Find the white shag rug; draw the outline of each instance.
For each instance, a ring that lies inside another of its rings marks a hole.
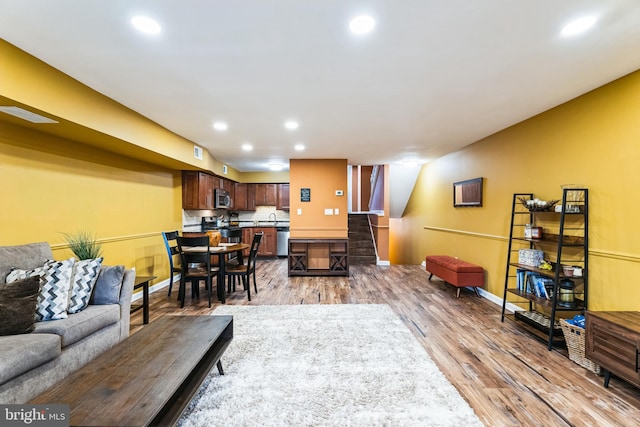
[[[221,376],[213,369],[178,422],[179,427],[245,426],[483,426],[471,408],[433,362],[425,350],[389,306],[385,305],[349,305],[221,306],[212,313],[234,315],[234,338],[222,358],[225,375]]]

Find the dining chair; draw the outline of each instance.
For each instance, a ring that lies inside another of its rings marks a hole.
[[[174,273],[181,273],[182,269],[180,265],[176,265],[174,262],[174,258],[177,254],[179,260],[179,252],[177,244],[177,238],[179,234],[177,230],[176,231],[166,232],[162,232],[162,235],[169,260],[170,272],[170,282],[168,292],[168,296],[171,296],[172,289],[174,276]]]
[[[240,276],[245,290],[247,290],[248,300],[251,301],[250,283],[253,276],[254,289],[257,294],[257,286],[255,268],[257,255],[263,235],[262,231],[259,233],[255,233],[251,246],[248,259],[246,264],[240,264],[236,266],[230,266],[224,270],[229,279]]]
[[[184,305],[186,296],[186,282],[191,280],[192,288],[192,295],[198,296],[198,288],[200,280],[204,280],[208,296],[208,306],[211,307],[211,294],[213,277],[217,277],[220,270],[217,266],[211,267],[211,261],[209,241],[209,236],[199,237],[191,237],[177,236],[178,249],[181,259],[182,270],[180,280],[179,299],[181,302],[181,309]],[[199,247],[203,249],[199,251],[189,251],[188,248]]]

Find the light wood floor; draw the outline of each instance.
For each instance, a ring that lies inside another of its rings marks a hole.
[[[419,266],[352,266],[350,277],[287,277],[287,260],[272,258],[258,261],[258,295],[252,295],[251,305],[314,304],[351,304],[388,303],[421,343],[435,362],[487,426],[640,426],[640,391],[614,377],[608,389],[603,388],[603,379],[572,362],[559,351],[548,351],[545,344],[537,340],[510,321],[500,322],[500,307],[465,290],[457,300],[454,288],[440,281],[428,282],[428,274]],[[204,288],[199,301],[188,297],[184,309],[176,301],[177,287],[174,283],[174,292],[168,297],[165,288],[151,295],[151,322],[166,314],[200,315],[210,313],[219,303],[208,309]],[[227,298],[227,304],[248,304],[246,293],[239,290]],[[142,328],[142,311],[137,311],[131,318],[131,333]]]

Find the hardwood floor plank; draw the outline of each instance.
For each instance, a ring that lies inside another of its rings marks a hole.
[[[397,314],[449,380],[469,403],[486,426],[640,426],[640,391],[619,379],[613,378],[608,389],[603,387],[603,379],[570,361],[564,351],[548,351],[545,343],[537,340],[512,321],[501,322],[500,307],[468,290],[463,290],[459,298],[454,297],[457,289],[439,280],[430,281],[423,267],[404,265],[382,266],[350,266],[350,277],[287,277],[287,259],[258,259],[257,271],[258,293],[252,292],[252,301],[248,302],[241,285],[227,299],[227,304],[239,305],[322,304],[388,304]],[[150,322],[166,315],[207,315],[220,304],[216,301],[208,309],[206,298],[194,299],[187,297],[184,309],[180,309],[175,296],[167,297],[165,289],[151,294]],[[142,314],[140,310],[131,316],[131,334],[142,328]],[[201,296],[207,296],[201,286]]]

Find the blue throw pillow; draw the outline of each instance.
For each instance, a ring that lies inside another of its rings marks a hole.
[[[116,304],[119,302],[120,292],[124,275],[125,268],[122,264],[117,266],[102,266],[96,282],[91,300],[91,304],[98,305]]]

